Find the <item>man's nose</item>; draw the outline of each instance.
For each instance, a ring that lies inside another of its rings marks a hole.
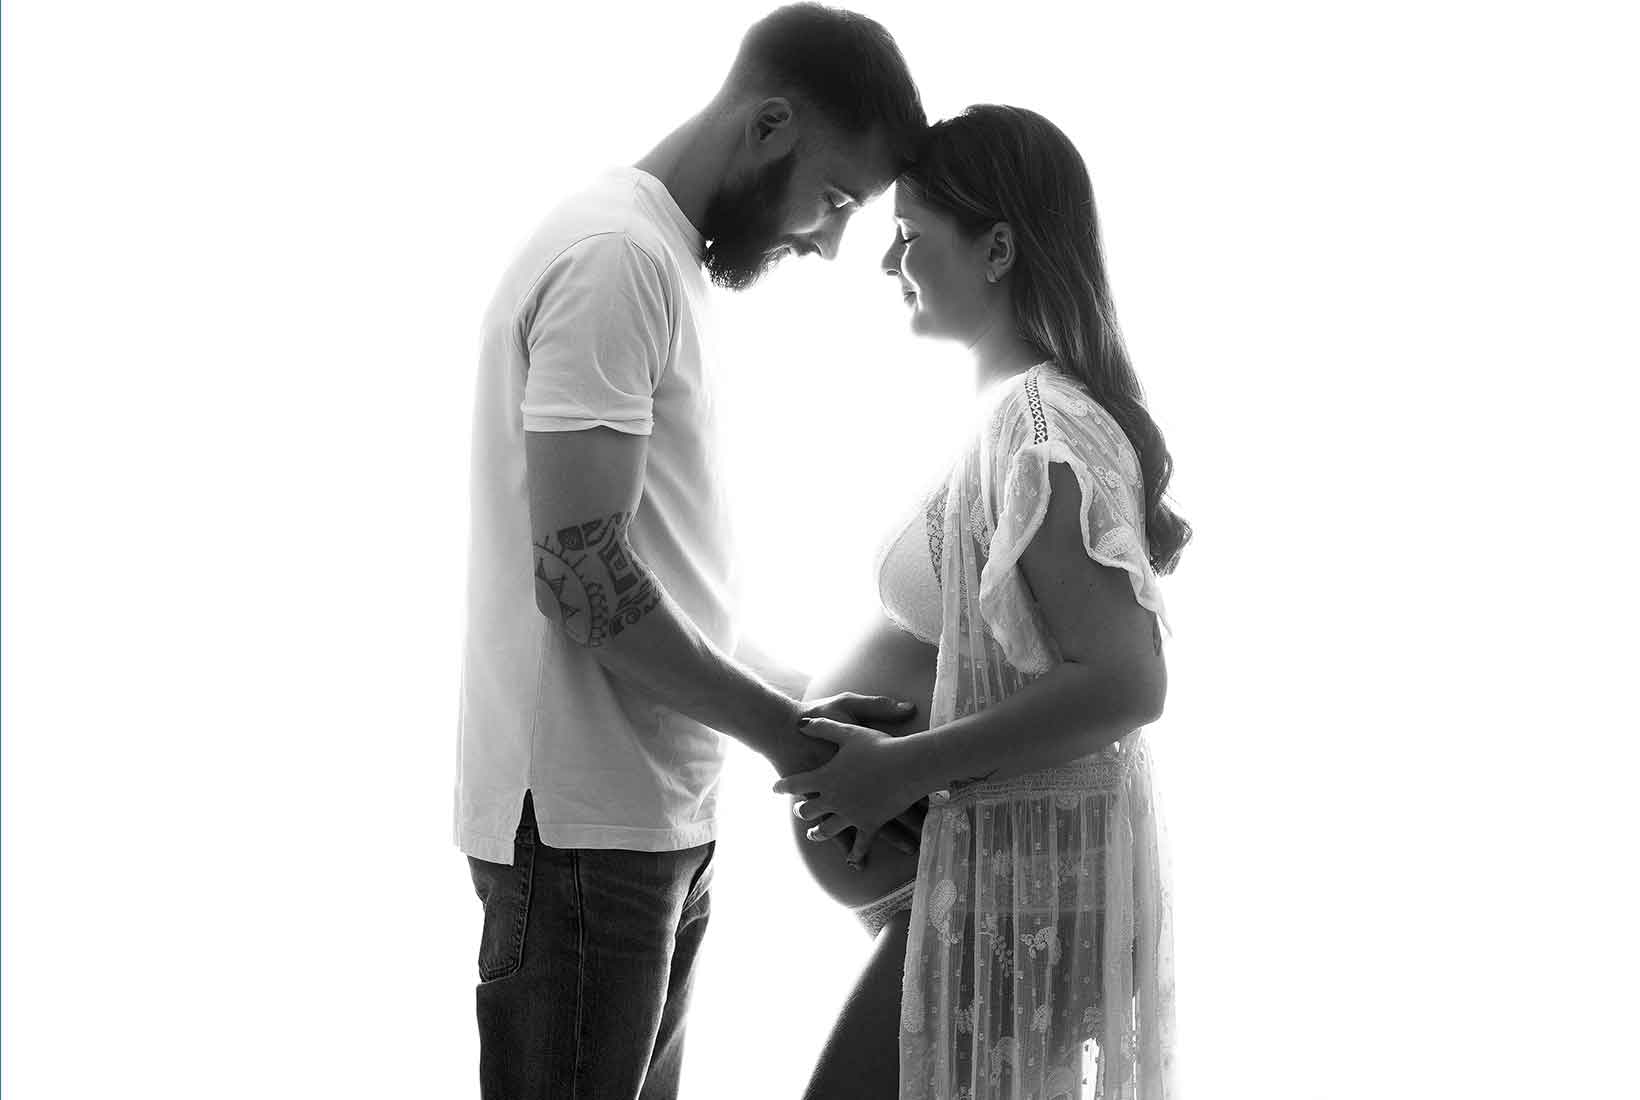
[[[834,230],[821,232],[812,238],[812,243],[815,249],[822,258],[828,261],[835,260],[839,251],[842,233],[841,227]]]

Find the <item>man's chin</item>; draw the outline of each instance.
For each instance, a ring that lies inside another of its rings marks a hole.
[[[720,261],[709,256],[707,262],[707,272],[712,283],[721,288],[733,291],[742,291],[750,288],[758,282],[782,259],[791,254],[790,246],[783,245],[764,253],[753,262]]]

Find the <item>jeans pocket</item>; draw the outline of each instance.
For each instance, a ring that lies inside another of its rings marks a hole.
[[[715,841],[710,841],[704,847],[703,861],[697,870],[685,899],[684,908],[688,910],[698,905],[704,898],[708,898],[715,871]]]
[[[487,982],[509,977],[521,969],[528,920],[535,849],[532,844],[518,843],[515,847],[515,860],[511,866],[468,857],[475,891],[483,906],[483,927],[478,962],[480,982]]]

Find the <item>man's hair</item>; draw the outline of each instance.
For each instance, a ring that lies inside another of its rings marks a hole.
[[[927,123],[920,96],[899,48],[887,30],[875,20],[857,13],[808,2],[782,6],[754,24],[745,34],[725,86],[731,89],[751,89],[789,95],[814,106],[828,121],[850,137],[862,137],[879,125],[896,159],[907,160]]]

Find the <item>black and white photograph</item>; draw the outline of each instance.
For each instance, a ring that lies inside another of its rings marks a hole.
[[[1640,967],[1633,871],[1639,527],[1631,511],[1640,319],[1640,17],[1619,3],[1207,4],[478,0],[474,3],[19,0],[0,7],[0,1095],[22,1098],[465,1097],[487,1100],[1333,1100],[1640,1096],[1630,1045]]]

